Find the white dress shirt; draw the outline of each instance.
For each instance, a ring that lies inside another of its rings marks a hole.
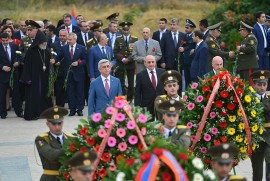
[[[173,133],[176,128],[177,127],[175,127],[170,130],[167,128],[163,127],[164,129],[164,137],[167,138],[169,137],[169,132],[171,132],[171,135]]]
[[[152,76],[151,69],[150,71],[147,67],[147,70],[149,77],[152,83]],[[156,71],[155,67],[153,71],[155,77],[156,83],[156,87],[158,82]]]
[[[262,96],[262,99],[264,99],[266,93],[265,93],[261,95],[257,93],[256,92],[256,96],[257,96],[260,101]]]
[[[114,45],[116,38],[116,32],[115,34],[109,33],[111,44],[112,49],[114,49]]]
[[[176,35],[176,40],[178,44],[178,36],[179,32],[177,30],[175,37]],[[171,32],[172,34],[172,38],[174,41],[174,33],[176,32]]]
[[[60,135],[55,135],[54,133],[50,132],[52,136],[53,136],[56,140],[58,136],[60,139],[61,144],[63,144],[63,133]]]
[[[162,30],[159,30],[160,34],[160,41],[162,39],[163,33],[167,32],[166,31],[166,29]]]
[[[86,44],[88,39],[89,39],[88,34],[89,33],[83,33],[81,30],[81,33],[83,40],[86,46]],[[86,41],[85,39],[85,34],[87,39]]]
[[[68,26],[69,30],[68,34],[69,33],[73,32],[72,31],[72,24]],[[65,26],[65,28],[68,32],[67,27],[67,26]]]
[[[107,82],[104,80],[107,79],[107,81],[110,88],[110,75],[106,78],[105,77],[101,75],[101,78],[105,89],[106,91],[105,83]]]
[[[56,35],[54,35],[51,39],[53,44],[55,41]]]

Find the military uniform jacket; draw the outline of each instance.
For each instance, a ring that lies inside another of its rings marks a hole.
[[[59,158],[63,155],[64,155],[64,150],[61,145],[54,136],[51,135],[51,133],[47,132],[36,137],[35,142],[42,164],[44,170],[57,171],[58,171],[61,165],[59,162]],[[43,174],[40,180],[42,181],[49,180],[58,180],[56,175]],[[64,141],[72,139],[73,135],[68,135],[64,133],[63,138],[63,143]]]
[[[116,60],[117,61],[116,66],[118,66],[118,69],[129,68],[135,68],[135,62],[132,58],[131,55],[133,51],[134,44],[138,39],[137,37],[130,35],[128,42],[126,43],[123,35],[116,37],[116,38],[114,46],[114,50],[113,50]],[[122,61],[123,58],[128,58],[129,62],[126,64],[125,65]]]
[[[208,58],[208,68],[209,70],[212,69],[212,61],[213,57],[218,56],[220,56],[224,58],[228,58],[229,56],[229,52],[222,51],[218,41],[217,42],[216,38],[209,34],[205,41],[208,47],[208,53],[209,51]]]
[[[92,38],[87,41],[87,51],[94,46],[98,44],[98,42],[95,37]]]
[[[247,179],[245,177],[236,175],[230,175],[227,179],[226,181],[247,181]]]
[[[172,133],[171,140],[172,138],[172,142],[178,145],[180,145],[186,148],[188,148],[190,144],[190,129],[185,126],[181,125],[179,125]]]
[[[22,53],[21,55],[23,59],[22,62],[24,62],[25,55],[29,47],[31,46],[32,42],[31,38],[29,36],[25,36],[21,39],[21,43],[19,49]]]
[[[240,70],[257,69],[258,67],[258,61],[256,57],[257,53],[257,45],[258,43],[256,38],[253,34],[249,34],[241,43],[240,51],[239,52],[237,62],[237,69]]]

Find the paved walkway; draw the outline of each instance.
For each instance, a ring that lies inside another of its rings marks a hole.
[[[21,118],[16,117],[13,111],[9,111],[7,119],[0,119],[0,181],[38,181],[42,173],[42,168],[40,165],[40,160],[37,152],[34,146],[34,140],[37,135],[44,132],[48,131],[45,120],[29,121],[25,121]],[[251,164],[249,159],[245,160],[247,161],[242,161],[236,168],[236,173],[245,176],[250,181],[252,180],[252,173]],[[64,123],[64,132],[72,133],[79,122],[80,117],[75,116],[73,117],[66,117]],[[84,115],[87,115],[87,110],[85,107],[84,111]]]

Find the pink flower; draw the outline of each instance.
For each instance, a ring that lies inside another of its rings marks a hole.
[[[109,128],[111,125],[111,120],[109,119],[108,118],[105,122],[105,126],[104,124],[105,128]]]
[[[118,149],[122,152],[124,152],[127,148],[127,144],[124,142],[122,142],[118,144]]]
[[[143,114],[141,114],[138,116],[138,120],[142,123],[146,123],[147,121],[147,117]]]
[[[117,143],[115,138],[111,136],[108,138],[108,139],[107,143],[109,147],[114,147],[116,144]]]
[[[187,124],[187,128],[192,128],[193,124],[192,122],[188,122]]]
[[[116,108],[123,108],[124,106],[124,101],[122,100],[117,100],[114,104]]]
[[[186,96],[183,96],[183,101],[186,102],[186,101],[188,97],[189,96],[184,95]]]
[[[209,134],[205,134],[204,137],[205,142],[206,141],[210,141],[211,140],[211,136]]]
[[[116,120],[120,122],[124,121],[125,119],[125,115],[121,113],[118,113],[116,116]]]
[[[102,117],[101,113],[95,113],[94,115],[93,113],[92,120],[95,122],[99,122],[100,121]]]
[[[207,152],[207,148],[206,147],[202,147],[201,150],[202,153],[206,154]]]
[[[195,106],[195,104],[193,103],[189,103],[187,107],[188,107],[188,110],[193,110]]]
[[[113,164],[109,166],[109,170],[111,171],[115,171],[117,167],[115,166],[117,165]]]
[[[194,141],[195,140],[195,136],[193,135],[191,135],[190,138],[191,141]]]
[[[146,131],[147,132],[145,127],[142,127],[141,130],[141,132],[143,136],[146,135]]]
[[[194,82],[191,86],[192,89],[196,89],[198,87],[198,83]]]
[[[138,140],[137,136],[133,135],[131,135],[128,139],[128,140],[131,145],[135,145],[138,141]]]
[[[98,136],[101,138],[104,138],[106,135],[106,131],[104,129],[100,129],[98,132]]]
[[[130,120],[129,122],[128,120],[127,127],[127,128],[131,130],[135,128],[135,123],[134,122]]]
[[[210,116],[213,120],[216,116],[216,113],[214,112],[210,112]]]
[[[212,134],[216,135],[218,133],[218,129],[216,128],[212,128]]]
[[[112,107],[107,107],[106,109],[106,113],[112,115],[113,113],[114,108]]]
[[[122,128],[118,128],[116,132],[117,136],[121,138],[125,136],[126,134],[126,133],[125,129]]]
[[[202,102],[203,100],[203,95],[202,97],[201,95],[197,97],[196,100],[198,103]]]

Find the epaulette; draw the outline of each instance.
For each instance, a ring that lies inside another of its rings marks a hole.
[[[177,128],[180,129],[187,128],[187,126],[183,125],[177,125]]]
[[[131,38],[138,38],[138,37],[131,35]]]
[[[123,36],[121,35],[120,35],[115,38],[121,38]]]
[[[87,43],[91,42],[93,39],[92,37],[91,39],[87,40]]]
[[[71,134],[68,134],[64,133],[68,136],[71,137],[75,137],[75,136]]]
[[[167,98],[167,95],[160,95],[161,98]]]
[[[233,180],[244,179],[246,177],[235,175],[231,175],[228,181]]]
[[[44,133],[42,134],[38,135],[41,137],[48,137],[48,133]]]
[[[267,99],[269,96],[270,98],[270,94],[266,94]]]
[[[248,37],[249,37],[253,36],[249,34]]]

